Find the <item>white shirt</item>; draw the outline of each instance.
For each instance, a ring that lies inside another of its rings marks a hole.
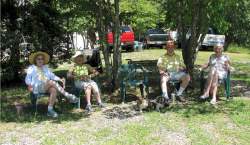
[[[34,65],[30,65],[32,66],[29,66],[27,70],[27,74],[25,79],[25,83],[28,85],[31,85],[33,89],[33,93],[38,93],[39,88],[37,87],[39,87],[43,84],[48,80],[53,80],[57,81],[61,79],[53,73],[48,67],[47,65],[42,66],[41,70],[42,74],[40,73],[39,72],[38,67]]]
[[[215,69],[217,72],[220,78],[224,76],[223,75],[227,74],[227,70],[226,63],[230,61],[229,57],[226,55],[222,55],[219,57],[218,57],[214,54],[212,54],[209,59],[209,66]]]

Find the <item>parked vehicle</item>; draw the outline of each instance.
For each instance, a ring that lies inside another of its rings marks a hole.
[[[134,33],[131,27],[129,26],[122,26],[121,29],[121,33],[120,37],[121,45],[122,48],[127,50],[128,52],[129,50],[132,51],[133,49],[133,47],[135,39]],[[109,31],[107,35],[107,41],[109,45],[109,47],[113,48],[114,38],[114,33],[113,35],[112,31]]]
[[[210,28],[209,27],[208,32],[205,36],[205,37],[202,43],[202,48],[204,48],[213,47],[216,43],[220,43],[224,44],[225,42],[225,35],[219,35],[214,29]]]
[[[224,44],[225,42],[225,35],[222,35],[218,34],[216,30],[210,27],[209,26],[208,31],[203,40],[200,49],[205,49],[212,48],[216,43],[220,43]],[[191,35],[191,34],[190,30],[186,35],[186,39],[189,39]],[[179,46],[181,42],[178,39],[178,44]],[[200,36],[201,38],[201,33]]]
[[[145,48],[149,48],[153,46],[157,46],[160,47],[158,46],[162,47],[166,45],[166,41],[168,37],[168,34],[163,31],[165,30],[159,29],[148,29],[145,34],[144,42],[144,46]]]

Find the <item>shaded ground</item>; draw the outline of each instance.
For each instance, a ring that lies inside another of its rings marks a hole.
[[[136,96],[130,95],[127,99],[128,103],[121,105],[118,100],[113,100],[118,97],[113,97],[105,92],[105,86],[100,85],[103,91],[103,97],[108,106],[103,110],[96,108],[94,113],[90,115],[86,115],[83,110],[77,110],[64,99],[61,105],[57,105],[56,108],[60,114],[59,118],[54,120],[46,116],[47,98],[44,98],[39,101],[39,109],[37,117],[31,110],[27,92],[25,86],[20,86],[9,88],[4,88],[1,93],[1,112],[0,135],[0,144],[89,144],[115,144],[165,144],[177,145],[194,144],[242,144],[247,145],[250,137],[250,99],[243,93],[250,90],[249,86],[250,59],[250,54],[235,54],[231,53],[229,54],[233,61],[233,66],[237,71],[232,72],[232,94],[235,98],[229,102],[222,97],[221,100],[217,106],[213,106],[206,102],[199,102],[195,99],[200,93],[198,79],[197,80],[196,86],[192,86],[187,92],[186,96],[188,101],[184,104],[180,103],[174,106],[164,109],[162,113],[156,112],[152,110],[141,113],[134,110]],[[124,63],[126,58],[130,58],[145,62],[144,66],[149,70],[150,90],[150,97],[154,97],[160,94],[155,63],[156,58],[163,54],[164,50],[147,50],[143,52],[123,53]],[[204,63],[212,52],[200,52],[198,58],[197,65]],[[61,76],[65,76],[65,68],[59,67],[56,73]],[[22,109],[19,116],[17,113],[18,106],[15,102],[21,103]],[[72,82],[68,81],[68,89],[70,92]],[[138,91],[130,90],[130,94],[138,94]],[[102,84],[104,78],[98,78],[99,84]],[[223,88],[220,90],[220,97],[223,96]]]

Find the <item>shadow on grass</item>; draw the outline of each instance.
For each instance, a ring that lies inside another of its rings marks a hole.
[[[1,122],[16,122],[20,123],[33,122],[37,123],[49,120],[52,119],[46,116],[47,111],[47,107],[46,103],[39,105],[37,117],[30,106],[28,96],[23,94],[27,93],[24,83],[22,86],[18,86],[18,88],[14,88],[5,90],[3,94],[1,91]],[[212,113],[236,113],[241,111],[245,109],[246,104],[241,101],[231,101],[227,102],[222,100],[218,106],[219,107],[215,107],[206,102],[199,102],[192,97],[197,96],[197,90],[191,90],[192,94],[190,96],[188,103],[184,104],[180,104],[164,109],[163,112],[169,111],[173,112],[177,112],[188,118],[197,115],[204,115]],[[149,81],[149,85],[152,90],[148,97],[153,100],[156,96],[160,95],[159,76],[156,67],[156,60],[152,61],[137,61],[135,62],[143,65],[148,71]],[[140,113],[136,111],[133,105],[126,106],[120,105],[122,106],[116,106],[110,109],[105,110],[103,113],[107,118],[111,119],[113,118],[124,119],[140,115]],[[57,111],[59,112],[59,118],[54,120],[53,119],[53,123],[60,123],[64,121],[76,121],[86,116],[82,113],[73,113],[72,111],[74,107],[64,102],[61,107],[63,108],[57,107]],[[17,113],[16,106],[12,103],[16,100],[16,96],[23,96],[24,100],[24,107],[20,117]],[[98,83],[103,94],[105,94],[110,91],[108,87],[102,86],[102,84],[105,80],[105,76],[101,76],[96,79]],[[59,77],[65,77],[67,73],[67,70],[60,70],[55,72]],[[73,87],[73,80],[67,80],[67,92]],[[126,102],[135,101],[137,98],[128,94]],[[240,75],[236,77],[243,77]]]
[[[39,123],[45,121],[51,120],[55,123],[59,123],[63,121],[76,121],[82,118],[83,117],[87,117],[82,113],[75,113],[71,111],[74,109],[74,105],[70,104],[69,104],[65,102],[59,106],[60,105],[56,105],[55,110],[58,112],[59,116],[57,119],[51,119],[53,118],[47,116],[47,104],[40,104],[39,102],[37,112],[35,112],[35,109],[30,105],[32,104],[22,104],[22,106],[19,113],[18,114],[18,110],[17,106],[13,105],[4,105],[1,111],[1,121],[4,122],[10,122],[25,123],[30,122]]]
[[[190,101],[188,103],[184,104],[180,104],[169,107],[162,110],[163,114],[165,112],[175,112],[181,114],[185,117],[187,118],[192,117],[198,115],[216,114],[219,113],[228,114],[232,114],[241,112],[245,111],[247,107],[246,107],[249,102],[245,102],[241,100],[233,100],[225,101],[227,100],[222,100],[216,105],[212,105],[208,102]]]

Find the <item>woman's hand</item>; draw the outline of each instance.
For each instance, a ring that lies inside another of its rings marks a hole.
[[[64,89],[65,89],[66,83],[65,77],[64,79],[63,77],[60,81],[62,82],[63,88]]]
[[[28,85],[28,91],[31,92],[33,91],[33,87],[30,85]]]
[[[90,76],[88,75],[83,75],[85,76],[81,76],[80,79],[81,80],[86,81],[90,79]]]
[[[230,66],[229,62],[227,60],[224,64],[224,68],[227,70],[229,70]]]
[[[163,75],[165,72],[166,71],[160,70],[159,71],[160,75]]]
[[[208,64],[206,64],[202,65],[199,69],[201,71],[207,68],[208,66]]]
[[[67,78],[72,79],[74,79],[74,75],[73,72],[69,71],[67,74]]]

